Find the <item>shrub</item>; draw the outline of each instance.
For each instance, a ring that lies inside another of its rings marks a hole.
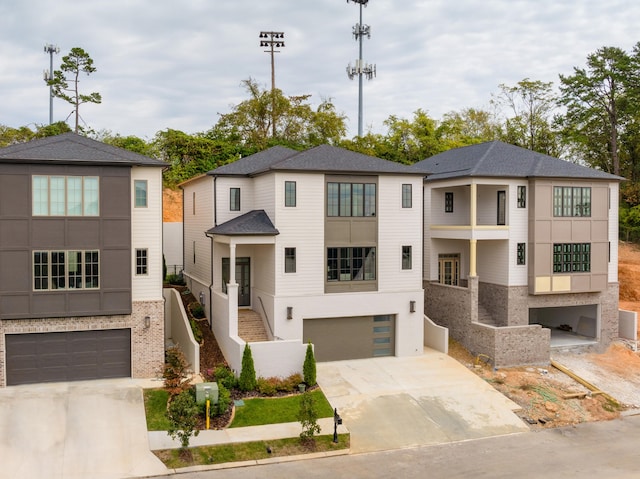
[[[178,346],[173,346],[175,347],[168,348],[165,353],[165,363],[163,371],[164,385],[165,389],[173,396],[177,395],[184,391],[188,386],[187,369],[189,365],[183,353]]]
[[[188,448],[191,436],[197,436],[200,431],[196,428],[198,421],[199,406],[196,403],[192,392],[188,390],[184,390],[173,398],[169,405],[167,414],[170,424],[170,426],[167,432],[172,439],[179,438],[182,448],[184,449]]]
[[[292,392],[297,391],[299,384],[303,382],[303,377],[299,373],[295,373],[280,381],[278,388],[279,391],[288,392]]]
[[[312,343],[308,342],[305,358],[303,365],[303,371],[304,381],[306,385],[310,387],[316,385],[316,363],[314,355]]]
[[[306,441],[313,440],[315,434],[319,433],[321,429],[317,423],[318,415],[314,398],[311,392],[307,391],[302,394],[300,402],[300,407],[298,415],[298,418],[301,424],[302,428],[300,435],[301,440]]]
[[[205,317],[205,312],[203,306],[199,303],[191,303],[190,308],[191,313],[193,317],[197,319],[201,319]]]
[[[218,366],[214,371],[214,379],[218,384],[219,388],[222,384],[226,389],[233,389],[237,387],[237,379],[234,373],[228,367],[224,366]]]
[[[261,377],[257,379],[257,389],[260,394],[268,396],[273,396],[280,390],[279,387],[281,381],[278,377],[263,378]]]
[[[242,359],[242,368],[239,379],[238,384],[239,389],[246,392],[256,390],[256,374],[250,346],[246,342]]]
[[[222,384],[218,382],[218,401],[216,409],[217,416],[226,413],[231,403],[231,395],[229,390]]]
[[[190,320],[190,324],[195,341],[199,343],[202,343],[203,337],[203,335],[199,325],[195,320],[191,319]]]
[[[166,276],[166,282],[169,284],[180,286],[185,286],[186,284],[185,280],[184,279],[181,275],[177,274],[170,274]]]

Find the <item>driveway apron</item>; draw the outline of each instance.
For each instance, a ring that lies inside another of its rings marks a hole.
[[[351,435],[351,451],[355,453],[394,449],[413,446],[438,444],[492,436],[525,432],[530,430],[514,412],[519,406],[508,399],[468,369],[447,355],[425,348],[423,355],[414,357],[393,357],[317,363],[318,382],[332,405],[336,407]]]
[[[2,462],[0,478],[33,477],[74,479],[85,478],[101,479],[143,476],[166,473],[167,469],[149,450],[145,420],[142,390],[132,379],[73,382],[10,387],[0,389],[0,455]]]

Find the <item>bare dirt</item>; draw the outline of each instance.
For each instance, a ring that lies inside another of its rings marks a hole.
[[[163,222],[183,222],[182,190],[173,190],[166,187],[163,191]]]

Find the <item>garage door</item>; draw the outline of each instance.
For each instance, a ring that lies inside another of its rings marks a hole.
[[[6,356],[7,384],[11,385],[123,377],[131,377],[131,362],[130,329],[24,334],[6,334]]]
[[[378,316],[305,319],[303,325],[303,337],[305,342],[311,341],[314,345],[315,358],[319,361],[329,361],[367,358],[383,356],[393,356],[395,352],[395,316],[391,315]]]

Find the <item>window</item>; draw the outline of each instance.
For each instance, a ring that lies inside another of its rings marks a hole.
[[[458,286],[459,280],[459,272],[460,254],[439,254],[439,260],[438,283],[447,285]]]
[[[193,192],[192,195],[192,215],[195,215],[196,213],[196,192]]]
[[[136,249],[136,275],[148,275],[148,249]]]
[[[590,243],[555,243],[553,246],[553,273],[569,273],[590,272]]]
[[[567,217],[571,216],[578,217],[591,217],[591,187],[554,187],[553,208],[553,213],[555,217]]]
[[[452,213],[453,211],[453,206],[454,196],[453,192],[445,192],[445,212],[448,213]]]
[[[285,207],[296,207],[296,181],[285,181]]]
[[[334,217],[351,217],[355,216],[360,217],[364,216],[371,217],[376,215],[376,184],[372,183],[345,183],[329,182],[327,185],[327,216]]]
[[[230,210],[233,211],[240,211],[241,207],[240,206],[240,188],[230,188]]]
[[[375,280],[376,276],[376,270],[375,247],[333,247],[327,249],[327,281],[358,281]]]
[[[296,273],[296,248],[285,248],[285,273]]]
[[[403,184],[402,187],[402,208],[412,208],[412,185],[410,184]]]
[[[517,265],[526,265],[526,243],[517,243]]]
[[[221,268],[222,292],[226,294],[229,292],[227,286],[230,280],[230,258],[222,258]]]
[[[526,186],[518,186],[517,189],[517,207],[520,208],[525,208],[526,206]]]
[[[65,176],[54,176],[34,175],[32,179],[32,215],[37,216],[97,216],[99,212],[99,177]]]
[[[99,287],[99,251],[33,251],[33,284],[34,290],[59,290],[82,289],[94,289]]]
[[[410,246],[402,246],[402,269],[405,270],[411,270],[412,268],[412,247]]]
[[[134,180],[135,208],[145,208],[148,206],[147,201],[147,189],[148,185],[146,180]]]

